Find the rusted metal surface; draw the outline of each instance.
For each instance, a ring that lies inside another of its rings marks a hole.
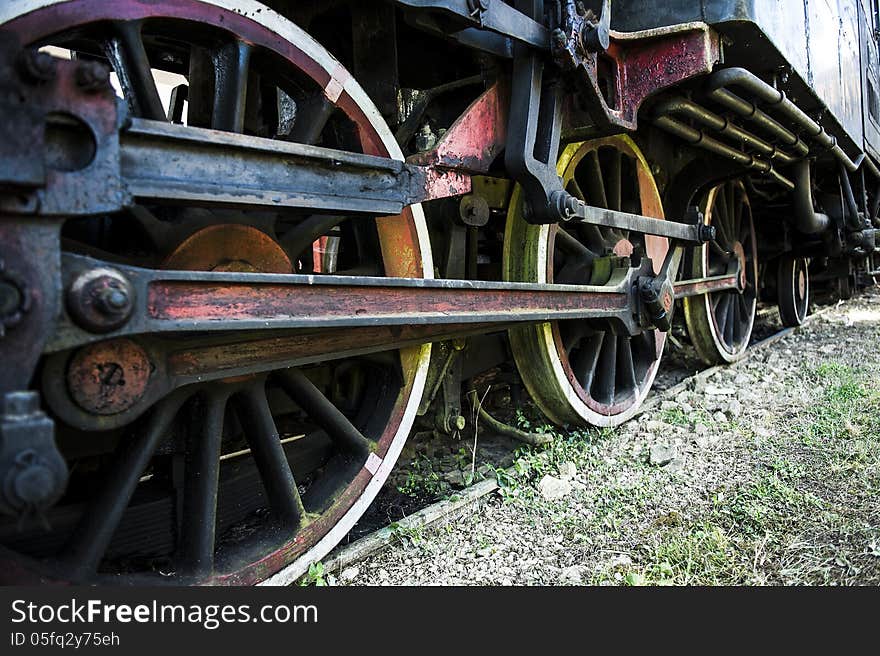
[[[476,173],[485,173],[506,146],[509,97],[509,89],[507,83],[497,82],[473,102],[468,108],[451,126],[433,150],[415,155],[409,158],[410,162],[424,166],[450,168]]]
[[[365,97],[339,66],[331,74],[325,68],[330,55],[291,24],[254,3],[239,3],[234,11],[218,3],[169,1],[112,3],[75,0],[25,14],[8,24],[29,42],[39,42],[63,29],[76,30],[82,26],[161,17],[209,24],[213,34],[222,29],[233,33],[237,41],[266,49],[294,66],[297,76],[310,77],[336,101],[360,132],[364,151],[383,163],[394,162],[387,131]],[[204,385],[192,385],[169,403],[161,402],[163,393],[154,391],[153,380],[161,378],[164,362],[153,358],[158,349],[155,338],[137,346],[147,352],[155,369],[145,392],[134,405],[107,392],[104,401],[82,400],[91,413],[76,405],[55,414],[55,418],[70,419],[70,425],[95,430],[127,425],[155,405],[155,413],[149,415],[114,465],[99,474],[108,476],[102,492],[90,501],[72,541],[63,570],[43,561],[34,572],[25,558],[3,551],[4,571],[13,575],[33,572],[44,579],[95,580],[101,561],[121,519],[129,513],[128,504],[159,443],[169,437],[169,423],[176,421],[175,432],[193,424],[195,443],[219,443],[216,421],[218,404],[211,406],[213,415],[191,417],[189,400],[207,390]],[[389,358],[395,376],[379,395],[369,435],[375,456],[372,467],[335,481],[330,494],[307,526],[275,525],[245,550],[223,548],[227,560],[194,574],[182,565],[176,573],[180,582],[258,582],[308,550],[350,514],[353,505],[370,501],[370,481],[377,490],[408,432],[412,417],[411,407],[420,394],[427,348],[401,349],[398,363]],[[62,291],[57,225],[34,221],[18,244],[16,223],[4,219],[0,226],[4,254],[15,252],[15,275],[25,279],[32,294],[31,314],[36,314],[41,331],[50,329],[54,315],[48,316],[39,294],[44,290],[20,269],[19,262],[36,262],[53,285],[47,286],[59,299]],[[400,207],[413,201],[411,197],[383,209],[380,214],[396,214],[376,221],[385,262],[378,262],[388,275],[431,275],[430,254],[421,250],[428,245],[423,219],[417,209]],[[203,235],[166,260],[165,265],[205,267],[216,271],[249,270],[290,270],[289,262],[263,248],[255,256],[253,234],[239,242],[243,253]],[[256,415],[243,422],[249,440],[258,426],[263,444],[272,446],[278,437],[268,406],[264,378],[237,382],[217,381],[219,388],[245,393],[255,401]],[[41,384],[59,396],[68,397],[66,369],[71,353],[48,357]],[[37,361],[29,358],[20,380],[11,374],[2,381],[22,388],[28,385]],[[202,519],[205,526],[212,525],[208,517],[194,518],[187,504],[187,537],[203,538],[194,528]],[[80,368],[88,369],[102,345],[81,353]],[[39,355],[44,335],[33,330],[27,337],[38,351],[23,356]],[[211,495],[187,484],[188,505],[194,492],[210,506]],[[48,226],[53,239],[43,254],[40,229]],[[418,182],[418,172],[397,161],[395,165]],[[171,338],[166,345],[179,350],[184,339]],[[115,410],[128,407],[115,415],[99,415],[96,409]],[[279,471],[290,467],[276,458],[272,466]],[[295,482],[283,491],[289,495],[298,494]],[[122,359],[127,353],[105,354],[110,359]],[[201,543],[194,541],[183,551],[187,554]],[[13,346],[18,342],[6,338],[2,347]],[[26,317],[18,326],[33,328]],[[177,195],[174,202],[187,205],[186,199]],[[378,471],[374,465],[377,459],[386,461]],[[264,24],[267,19],[275,23],[274,31]],[[424,196],[424,179],[416,195]]]
[[[119,137],[122,154],[121,178],[134,198],[144,200],[185,201],[194,204],[250,207],[294,208],[299,207],[373,215],[399,214],[405,206],[426,200],[463,194],[470,191],[470,178],[457,171],[415,166],[387,157],[356,153],[245,135],[134,118]]]
[[[270,273],[290,273],[292,269],[291,261],[281,246],[267,234],[255,227],[239,224],[217,224],[202,229],[193,234],[177,247],[163,262],[163,268],[172,270]]]
[[[94,333],[105,333],[123,325],[130,316],[135,304],[134,291],[124,276],[114,269],[107,267],[98,267],[85,272],[76,278],[67,290],[67,309],[78,325]]]
[[[19,300],[20,316],[14,324],[8,327],[0,341],[0,360],[2,367],[0,378],[0,393],[26,389],[31,379],[41,353],[61,310],[60,295],[60,224],[53,221],[27,221],[19,217],[9,217],[0,213],[0,257],[4,262],[4,273],[13,280],[22,295]]]
[[[323,281],[316,277],[313,284],[238,284],[179,281],[159,281],[150,285],[147,304],[148,319],[156,330],[162,322],[169,322],[169,329],[188,327],[210,329],[210,324],[222,321],[227,329],[235,322],[264,322],[267,329],[274,322],[294,321],[302,327],[339,324],[343,325],[486,322],[489,318],[501,321],[534,321],[555,318],[600,318],[619,315],[628,308],[629,296],[624,290],[604,290],[597,288],[503,284],[452,284],[448,281],[434,281],[428,285],[420,279],[396,279],[392,282],[381,278],[353,281],[328,279]]]
[[[15,189],[15,194],[0,194],[0,211],[9,214],[38,214],[44,217],[98,213],[119,210],[129,199],[118,175],[119,163],[117,112],[115,96],[109,81],[109,70],[94,62],[57,60],[42,53],[17,49],[18,34],[4,30],[0,37],[0,106],[4,119],[0,126],[0,183]]]
[[[593,117],[605,125],[632,130],[637,129],[637,116],[642,103],[653,94],[694,77],[711,72],[721,56],[719,35],[702,23],[690,23],[671,27],[628,33],[611,32],[610,45],[605,53],[583,52],[580,64],[590,91],[590,102],[594,103]]]
[[[128,409],[138,402],[144,395],[151,372],[151,364],[144,349],[129,339],[116,339],[92,345],[78,351],[72,360],[67,373],[67,384],[73,399],[84,410],[101,415],[112,415]]]
[[[675,292],[675,298],[680,299],[714,292],[727,290],[740,289],[740,280],[741,276],[737,274],[717,276],[696,280],[688,280],[676,282],[674,286]]]

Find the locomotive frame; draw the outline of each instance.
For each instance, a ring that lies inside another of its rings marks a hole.
[[[237,583],[290,582],[338,543],[380,490],[415,420],[446,434],[468,428],[460,406],[466,382],[487,374],[526,390],[554,423],[615,425],[632,416],[650,389],[669,329],[682,315],[695,347],[707,362],[733,362],[746,352],[758,299],[777,303],[784,323],[797,326],[807,316],[810,286],[832,285],[841,296],[879,274],[874,236],[880,224],[875,5],[839,0],[834,14],[846,28],[841,67],[858,60],[857,83],[818,75],[823,43],[808,28],[826,18],[799,2],[803,38],[781,30],[772,3],[674,2],[649,15],[638,2],[523,0],[426,0],[305,2],[232,0],[14,0],[0,11],[0,350],[4,365],[0,381],[0,555],[8,581]],[[163,103],[154,79],[157,69],[184,79]]]

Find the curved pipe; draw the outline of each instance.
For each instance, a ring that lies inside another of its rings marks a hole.
[[[759,158],[747,154],[710,137],[702,132],[668,116],[659,115],[653,119],[654,124],[659,128],[682,139],[690,144],[721,156],[751,170],[755,170],[772,177],[789,189],[794,189],[794,184],[776,171],[772,164]]]
[[[804,131],[820,146],[829,150],[851,172],[858,170],[862,164],[866,165],[876,177],[880,177],[880,171],[863,152],[854,162],[838,145],[835,137],[829,134],[815,121],[788,99],[785,93],[771,86],[744,68],[734,67],[718,71],[711,76],[707,86],[710,97],[745,116],[761,116],[772,121],[755,106],[732,93],[727,87],[738,86],[776,110]],[[787,139],[797,138],[791,131],[785,130]]]
[[[813,202],[811,188],[810,165],[809,160],[804,159],[791,166],[795,185],[793,196],[793,205],[796,230],[804,234],[816,234],[826,231],[831,222],[827,214],[815,212]]]
[[[855,198],[848,172],[843,162],[839,162],[839,176],[846,207],[845,218],[846,227],[851,230],[857,231],[862,229],[861,221],[857,204]]]
[[[762,139],[730,122],[725,118],[710,111],[692,101],[682,97],[672,97],[663,100],[655,106],[654,111],[655,115],[678,114],[697,121],[712,130],[731,139],[754,149],[763,155],[787,165],[793,163],[796,158],[789,154],[773,146]],[[804,154],[799,152],[800,157]]]

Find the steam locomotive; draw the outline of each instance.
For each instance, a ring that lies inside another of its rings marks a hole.
[[[880,79],[877,0],[615,0],[271,0],[11,0],[0,5],[0,572],[3,582],[240,584],[292,582],[343,538],[383,485],[416,421],[444,434],[472,430],[462,397],[480,383],[525,390],[550,421],[560,425],[615,426],[631,417],[650,391],[670,329],[683,325],[699,356],[710,363],[734,362],[748,349],[758,302],[776,304],[785,325],[799,325],[809,313],[811,288],[845,297],[880,274],[874,237],[880,224]]]

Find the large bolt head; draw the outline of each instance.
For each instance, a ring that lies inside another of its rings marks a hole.
[[[68,291],[67,298],[68,310],[75,321],[86,330],[98,333],[108,332],[120,327],[127,322],[133,310],[135,297],[134,290],[129,282],[120,272],[107,268],[97,268],[85,272],[75,279]]]
[[[76,85],[84,91],[89,93],[111,88],[109,73],[109,69],[105,66],[98,62],[84,60],[79,63],[75,73],[75,79]]]
[[[55,477],[52,471],[41,464],[32,464],[17,474],[12,482],[12,489],[16,497],[27,507],[43,507],[54,494],[55,486]]]
[[[142,347],[129,339],[114,339],[83,347],[72,357],[67,373],[67,387],[73,399],[80,408],[92,414],[103,415],[112,415],[127,411],[141,401],[147,390],[152,370],[152,365],[148,355]]]
[[[34,49],[29,49],[21,52],[16,62],[16,66],[22,78],[29,83],[42,83],[50,81],[54,79],[56,75],[57,62],[52,56]]]

